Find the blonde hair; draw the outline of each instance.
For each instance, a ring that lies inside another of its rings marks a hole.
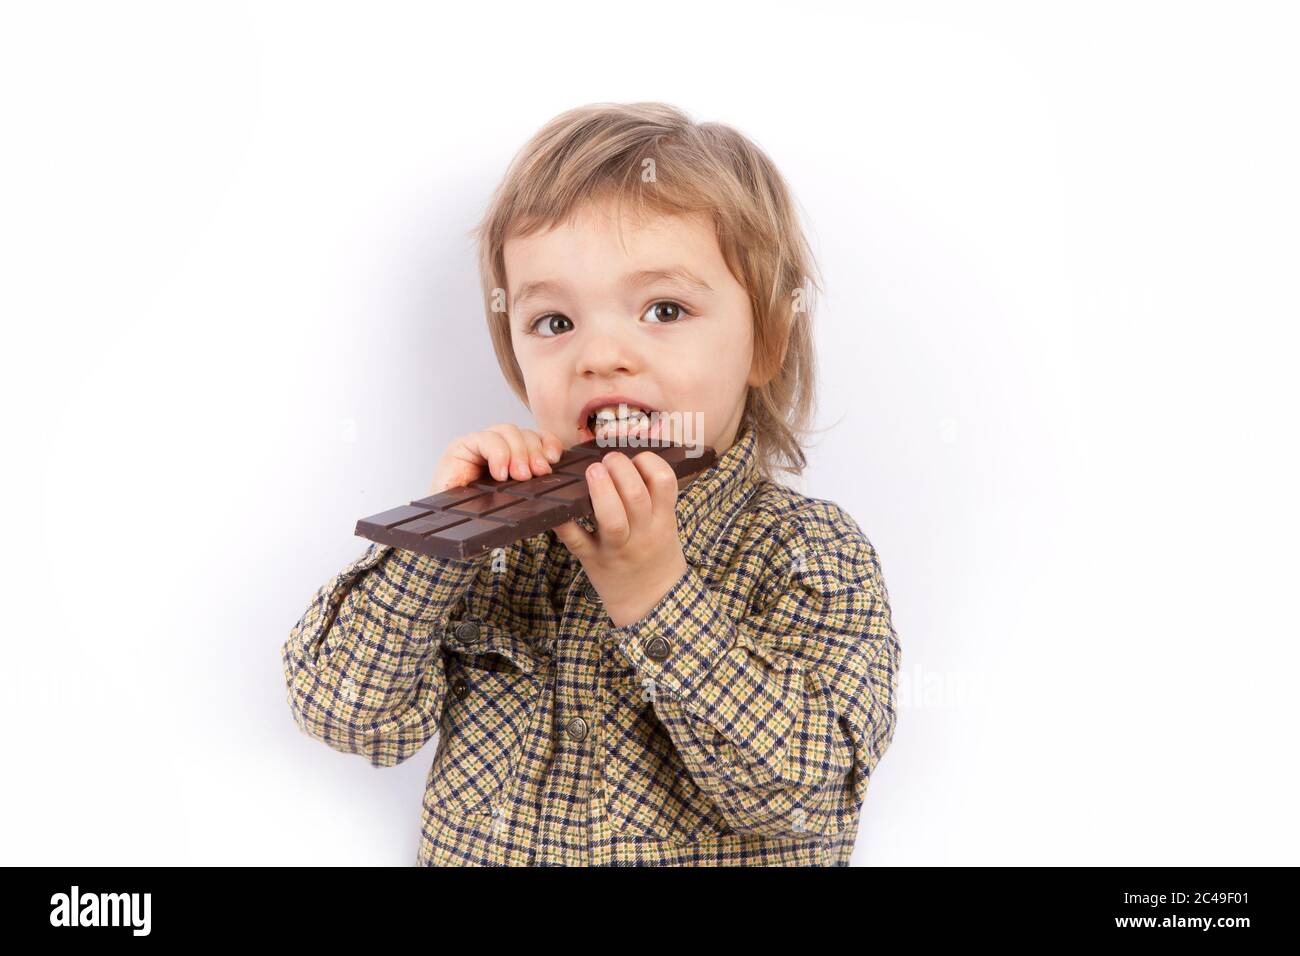
[[[590,104],[564,112],[547,123],[518,151],[475,230],[488,325],[497,359],[512,390],[528,405],[524,379],[514,355],[506,297],[505,241],[566,223],[587,203],[616,200],[620,213],[626,200],[638,215],[711,213],[722,255],[731,273],[749,294],[754,323],[754,363],[761,385],[748,387],[741,427],[747,422],[755,429],[757,466],[761,476],[774,479],[777,469],[800,474],[807,463],[801,445],[810,428],[815,404],[815,365],[812,330],[813,290],[822,288],[813,276],[815,262],[797,218],[790,192],[775,165],[759,147],[733,128],[717,122],[695,123],[681,110],[660,102]]]

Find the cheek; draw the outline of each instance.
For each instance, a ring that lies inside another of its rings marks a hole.
[[[562,423],[567,414],[565,407],[566,396],[561,379],[544,367],[535,365],[527,366],[521,364],[529,399],[529,407],[534,416],[543,427],[554,428]]]
[[[720,379],[728,382],[739,374],[742,379],[747,375],[752,358],[752,329],[738,321],[724,323],[720,322],[710,329],[707,339],[699,343],[691,356],[692,367],[705,370],[711,380]]]
[[[669,376],[661,379],[669,394],[678,396],[683,410],[714,413],[729,400],[733,389],[732,380],[734,376],[732,367],[736,358],[727,350],[716,351],[711,348],[675,357]]]
[[[549,416],[549,405],[554,402],[554,393],[545,378],[536,367],[520,362],[520,369],[523,376],[525,390],[528,397],[528,407],[533,416],[539,420]]]

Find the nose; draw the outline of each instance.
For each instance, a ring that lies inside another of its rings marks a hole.
[[[640,364],[633,345],[615,324],[589,326],[579,354],[579,374],[587,375],[604,376],[619,373],[634,373]]]

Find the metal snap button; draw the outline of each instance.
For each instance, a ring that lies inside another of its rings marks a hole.
[[[463,621],[456,625],[454,632],[457,639],[465,643],[476,643],[480,638],[479,628],[476,622],[468,621]]]
[[[457,680],[453,685],[453,693],[459,698],[463,698],[468,695],[469,689],[468,684],[463,680]]]
[[[571,738],[577,741],[584,740],[587,733],[587,723],[582,717],[574,717],[568,722],[567,731]]]
[[[644,648],[646,655],[651,659],[657,661],[662,661],[668,657],[670,650],[670,645],[668,641],[661,636],[651,637],[645,644]]]

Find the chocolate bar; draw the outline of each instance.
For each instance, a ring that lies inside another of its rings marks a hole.
[[[556,527],[572,519],[591,518],[594,512],[585,477],[586,468],[614,449],[632,456],[647,449],[659,455],[672,466],[680,482],[710,467],[716,460],[716,451],[704,445],[692,458],[686,446],[673,444],[623,447],[599,444],[596,438],[567,449],[549,473],[521,481],[484,478],[357,521],[355,534],[373,541],[429,556],[466,560]]]

